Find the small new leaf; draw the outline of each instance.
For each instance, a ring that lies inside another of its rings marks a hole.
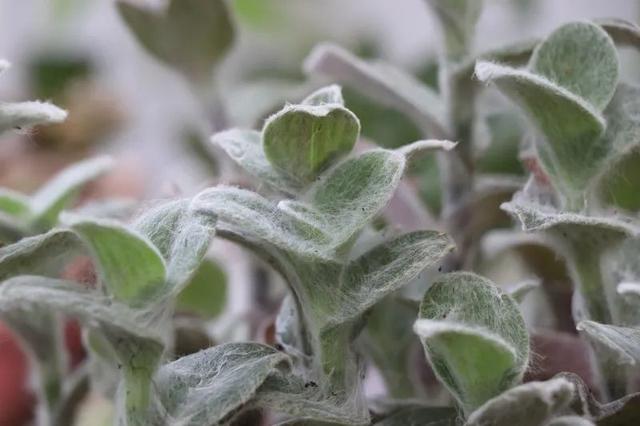
[[[269,118],[265,124],[262,135],[263,147],[266,157],[273,167],[303,188],[315,180],[320,173],[336,161],[350,153],[358,138],[360,130],[360,123],[354,114],[339,104],[333,103],[324,103],[317,105],[310,105],[304,104],[287,106],[282,110]]]

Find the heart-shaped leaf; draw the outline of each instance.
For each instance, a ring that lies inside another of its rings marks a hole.
[[[528,336],[524,322],[515,301],[486,279],[471,273],[450,273],[436,280],[426,293],[420,307],[420,314],[413,328],[420,337],[429,360],[438,378],[453,394],[467,414],[520,381],[528,363],[529,351]]]
[[[574,385],[569,381],[563,378],[555,378],[545,382],[531,382],[517,386],[488,401],[469,416],[466,425],[471,426],[479,426],[483,425],[502,426],[520,425],[525,426],[539,426],[547,423],[553,415],[565,409],[572,401],[574,394]]]
[[[598,111],[586,101],[564,88],[528,71],[510,68],[485,62],[479,62],[476,66],[476,75],[482,81],[493,83],[503,93],[524,109],[530,119],[544,136],[544,140],[536,139],[538,152],[547,173],[554,178],[554,182],[569,199],[580,198],[584,188],[600,170],[609,148],[601,139],[605,129],[604,119]]]
[[[360,130],[360,125],[356,116],[351,112],[339,104],[332,104],[310,105],[301,104],[287,106],[282,110],[269,118],[265,124],[262,135],[264,154],[273,167],[293,181],[300,187],[304,187],[315,180],[319,174],[337,160],[350,153],[358,138]]]
[[[532,72],[549,80],[588,102],[598,110],[603,110],[612,98],[617,86],[619,70],[619,62],[615,46],[611,38],[601,27],[589,22],[576,22],[563,25],[548,36],[536,49],[530,61],[529,67]]]
[[[119,0],[117,4],[119,13],[140,44],[151,54],[161,61],[179,70],[196,83],[203,83],[210,75],[214,66],[223,59],[232,44],[234,37],[234,29],[224,0],[170,0],[163,9],[157,10],[141,6],[126,0]]]

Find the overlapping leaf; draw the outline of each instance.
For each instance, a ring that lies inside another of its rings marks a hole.
[[[516,303],[511,297],[503,293],[488,280],[471,273],[451,273],[437,280],[426,293],[421,305],[419,317],[414,326],[414,330],[421,338],[427,357],[440,381],[451,391],[467,414],[519,382],[528,364],[529,348],[527,331]]]

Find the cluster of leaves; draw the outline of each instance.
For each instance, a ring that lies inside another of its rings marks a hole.
[[[65,212],[83,185],[107,170],[110,161],[100,158],[71,167],[30,197],[7,191],[0,193],[0,281],[0,316],[19,333],[38,373],[41,405],[40,422],[62,425],[82,379],[66,373],[59,329],[65,316],[80,320],[89,357],[83,373],[94,388],[115,402],[117,425],[198,425],[248,423],[255,412],[269,413],[284,424],[401,425],[547,425],[634,424],[638,419],[638,393],[631,393],[640,360],[640,330],[638,326],[638,226],[633,218],[611,215],[611,199],[601,195],[617,191],[612,171],[634,154],[638,124],[636,87],[620,82],[617,45],[640,46],[640,29],[623,21],[576,22],[563,25],[547,37],[477,54],[470,48],[482,4],[476,0],[428,1],[442,25],[444,45],[439,65],[440,83],[435,89],[391,65],[362,60],[340,47],[324,44],[314,48],[303,68],[316,81],[340,83],[410,118],[426,138],[391,150],[359,144],[361,122],[346,106],[339,85],[324,85],[297,103],[289,104],[268,118],[260,131],[234,128],[213,134],[212,142],[255,182],[256,191],[219,184],[187,198],[161,201],[126,222],[105,214],[106,209],[85,208]],[[496,209],[500,206],[526,230],[544,237],[524,239],[519,231],[507,231],[501,246],[541,245],[564,256],[575,286],[573,314],[577,327],[592,346],[598,401],[580,376],[566,372],[544,381],[522,382],[531,365],[530,334],[518,302],[536,285],[528,282],[507,291],[477,273],[451,270],[480,268],[482,243],[491,229],[504,224]],[[207,251],[213,238],[225,239],[245,247],[282,277],[289,288],[276,319],[273,346],[254,342],[227,342],[176,358],[174,319],[182,308],[210,318],[218,313],[217,300],[199,300],[202,294],[211,295]],[[120,12],[139,41],[153,56],[184,74],[195,87],[202,87],[231,46],[233,29],[224,1],[171,0],[163,10],[153,11],[120,1]],[[436,152],[442,181],[442,210],[433,225],[446,230],[399,231],[392,212],[404,178],[430,152]],[[505,174],[486,157],[514,134],[500,125],[514,116],[509,110],[485,112],[482,82],[490,83],[520,107],[529,123],[515,130],[526,137],[520,153],[530,171],[529,179]],[[426,362],[450,397],[439,398],[415,380],[413,348],[420,341]],[[363,380],[369,363],[377,367],[384,379],[389,399],[373,401],[366,396]],[[88,253],[96,278],[82,284],[64,276],[64,269]],[[30,118],[16,117],[9,105],[0,115],[9,128],[44,120],[30,109]],[[57,121],[55,113],[43,121]]]

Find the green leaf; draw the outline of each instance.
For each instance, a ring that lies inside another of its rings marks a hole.
[[[279,369],[286,369],[288,365],[288,356],[270,347],[256,343],[227,343],[181,358],[162,367],[154,379],[164,409],[173,421],[185,425],[226,424],[253,398],[257,390],[272,373]]]
[[[102,175],[112,168],[114,162],[110,157],[102,156],[79,162],[65,169],[48,182],[33,195],[30,201],[33,222],[48,228],[53,226],[57,223],[60,212],[68,206],[75,198],[83,186]]]
[[[417,126],[427,134],[437,138],[446,138],[449,133],[447,127],[447,122],[442,100],[427,86],[416,79],[408,73],[384,63],[363,61],[341,47],[330,44],[320,44],[314,48],[305,61],[304,70],[309,74],[317,74],[329,78],[338,83],[354,89],[378,103],[398,110],[405,114],[413,120]]]
[[[585,320],[580,322],[577,326],[578,330],[583,332],[591,342],[611,354],[619,363],[633,366],[640,362],[640,329],[627,327],[622,327],[599,323],[592,321]]]
[[[617,45],[624,47],[633,47],[637,49],[640,48],[640,27],[633,23],[619,18],[602,18],[594,20],[594,22],[604,29]]]
[[[601,138],[605,129],[604,119],[598,111],[586,101],[564,88],[553,83],[545,78],[523,70],[515,69],[485,62],[478,62],[476,66],[476,75],[481,81],[493,83],[503,93],[521,107],[546,139],[536,138],[537,148],[546,172],[551,176],[555,185],[570,199],[580,197],[584,189],[595,175],[599,173],[609,148]]]
[[[435,231],[418,231],[402,235],[377,246],[348,264],[342,275],[343,284],[341,286],[343,301],[332,306],[339,309],[331,314],[329,323],[341,323],[362,313],[379,302],[382,298],[405,285],[425,269],[433,266],[456,247],[446,234]]]
[[[17,128],[19,129],[36,125],[45,124],[58,123],[64,121],[67,116],[67,112],[52,104],[44,102],[33,101],[28,102],[12,103],[6,103],[0,102],[0,133]]]
[[[222,269],[214,262],[210,260],[205,260],[200,265],[198,269],[186,286],[178,296],[176,303],[176,309],[180,311],[194,313],[206,318],[214,318],[219,315],[223,310],[227,301],[227,280],[226,275]]]
[[[531,382],[517,386],[488,401],[468,417],[466,425],[471,426],[491,425],[496,426],[509,426],[513,425],[526,426],[536,426],[545,425],[553,415],[563,410],[571,403],[574,393],[574,385],[569,381],[563,378],[555,378],[544,382]]]
[[[298,184],[292,179],[283,174],[277,172],[271,165],[267,159],[263,150],[262,143],[262,136],[260,132],[252,130],[233,129],[217,133],[211,138],[213,143],[219,146],[225,151],[227,155],[239,165],[247,172],[257,178],[262,182],[287,193],[294,194],[298,192],[299,188]]]
[[[530,62],[530,68],[532,72],[549,80],[588,102],[599,111],[603,110],[611,99],[617,86],[619,70],[619,62],[614,43],[607,33],[597,25],[589,22],[576,22],[563,25],[552,33],[536,48]]]
[[[45,234],[24,238],[13,244],[0,248],[0,282],[14,276],[29,274],[34,275],[41,275],[53,278],[58,277],[70,260],[82,252],[82,246],[80,241],[74,233],[63,229],[55,229]]]
[[[157,59],[178,70],[197,83],[206,82],[215,66],[222,60],[232,45],[234,37],[234,30],[225,0],[170,0],[166,6],[160,10],[153,10],[125,0],[119,0],[117,4],[120,15],[139,42],[147,51]]]
[[[319,174],[337,160],[350,153],[358,138],[360,130],[360,125],[356,116],[351,112],[339,104],[324,104],[316,105],[289,105],[268,119],[264,126],[262,135],[264,154],[273,167],[302,188],[315,180]]]
[[[482,11],[483,2],[478,0],[427,0],[427,2],[433,9],[442,27],[444,38],[447,58],[454,61],[466,56],[471,49],[471,42],[474,36],[476,24]]]
[[[65,220],[73,231],[77,233],[88,246],[96,262],[101,282],[112,296],[118,300],[136,306],[142,305],[149,301],[164,285],[166,277],[166,270],[165,263],[160,253],[147,239],[117,223],[105,220],[95,220],[69,215]]]
[[[524,321],[515,301],[509,296],[503,293],[490,281],[474,274],[461,272],[448,274],[435,281],[426,293],[421,305],[419,318],[413,328],[420,337],[429,360],[438,378],[453,394],[467,414],[520,381],[528,363],[529,351],[528,337]]]

